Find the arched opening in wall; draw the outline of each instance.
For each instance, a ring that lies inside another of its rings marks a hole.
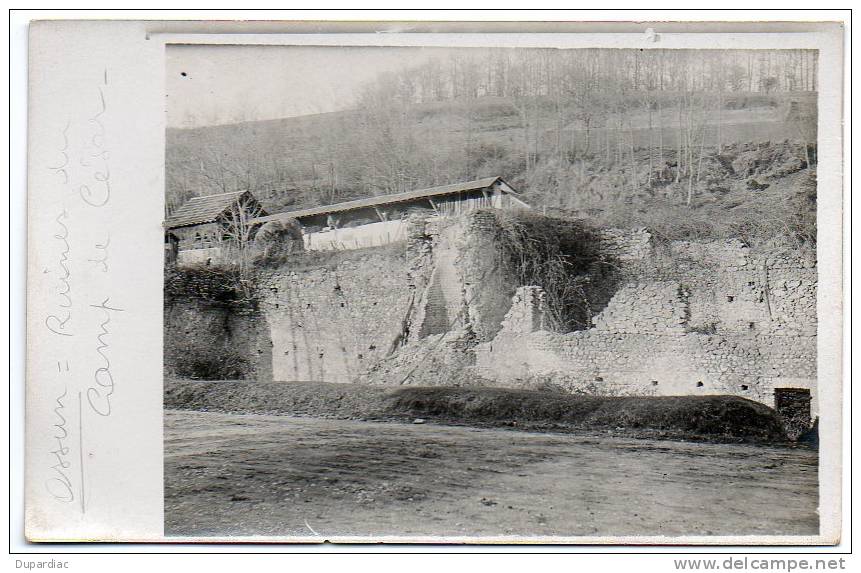
[[[732,303],[734,300],[734,296],[728,294],[726,298],[728,303]]]
[[[705,384],[701,381],[698,381],[696,384],[696,385],[698,388],[702,388],[704,385]]]
[[[654,386],[658,386],[659,382],[656,380],[651,380],[651,385]]]
[[[749,390],[749,386],[744,384],[740,386],[741,391],[747,391]]]

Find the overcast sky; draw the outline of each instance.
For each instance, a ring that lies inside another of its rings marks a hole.
[[[205,46],[184,45],[167,47],[167,127],[191,127],[321,113],[352,107],[360,85],[382,72],[393,71],[423,62],[439,50],[418,48],[372,48],[253,46]]]

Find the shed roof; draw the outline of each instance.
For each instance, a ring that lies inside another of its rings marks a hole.
[[[166,228],[174,228],[204,223],[213,222],[248,191],[237,191],[213,195],[193,197],[178,208],[165,223]]]
[[[347,211],[362,208],[374,207],[430,197],[454,194],[459,192],[479,190],[487,188],[499,182],[504,182],[501,177],[495,176],[466,182],[462,182],[448,185],[393,194],[384,195],[288,212],[283,212],[258,218],[257,221],[262,222],[292,218],[298,219],[311,216]],[[506,183],[504,191],[517,196]]]

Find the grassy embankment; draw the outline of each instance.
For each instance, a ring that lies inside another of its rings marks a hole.
[[[778,442],[786,440],[781,425],[773,410],[764,405],[743,398],[728,396],[628,397],[602,397],[495,388],[416,387],[391,388],[311,382],[267,383],[236,381],[205,381],[167,380],[165,387],[164,406],[169,409],[228,412],[246,414],[272,414],[391,421],[412,421],[420,419],[436,422],[550,431],[596,431],[632,436],[739,441]]]

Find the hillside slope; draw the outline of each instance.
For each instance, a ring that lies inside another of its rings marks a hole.
[[[486,97],[473,100],[417,104],[393,110],[355,110],[275,120],[167,131],[167,207],[170,211],[189,197],[246,188],[252,190],[272,212],[276,212],[500,174],[526,196],[531,205],[547,211],[589,217],[607,225],[643,225],[671,229],[689,220],[706,226],[708,236],[750,227],[752,222],[737,220],[751,213],[782,213],[778,228],[786,228],[783,218],[806,219],[815,200],[815,174],[808,163],[815,164],[815,145],[807,146],[810,135],[788,116],[785,98],[759,98],[746,103],[728,99],[719,115],[703,113],[692,127],[683,125],[672,107],[657,111],[632,107],[624,124],[585,125],[573,110],[536,98],[527,104],[512,98]]]

